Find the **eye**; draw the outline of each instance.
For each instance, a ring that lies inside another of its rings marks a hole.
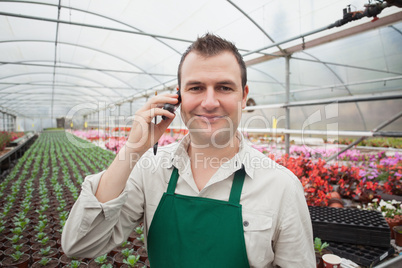
[[[202,88],[200,87],[192,87],[187,90],[191,91],[198,91]]]
[[[227,92],[228,91],[232,91],[232,88],[224,86],[220,86],[219,89],[221,91]]]

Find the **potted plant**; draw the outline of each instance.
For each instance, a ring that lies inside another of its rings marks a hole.
[[[144,234],[141,234],[139,238],[138,236],[133,242],[135,250],[137,250],[141,247],[144,246]]]
[[[61,265],[63,266],[67,266],[71,263],[74,262],[78,262],[83,263],[83,258],[70,257],[63,253],[59,259]]]
[[[129,239],[132,242],[134,242],[134,240],[142,235],[143,233],[144,226],[143,225],[141,226],[136,227],[132,233],[130,234]]]
[[[86,263],[78,260],[73,260],[68,264],[64,265],[63,268],[84,268],[88,266]]]
[[[18,251],[22,252],[23,253],[28,253],[30,250],[31,249],[29,245],[25,244],[13,244],[11,248],[7,248],[4,252],[5,255],[10,255]]]
[[[111,251],[109,255],[113,257],[114,256],[118,253],[122,252],[122,250],[126,249],[130,249],[134,248],[134,245],[130,242],[127,240],[120,245],[116,247]]]
[[[106,254],[105,254],[91,260],[88,264],[88,267],[100,267],[105,268],[105,266],[109,264],[112,265],[113,263],[113,259]]]
[[[6,267],[11,266],[21,268],[27,268],[29,264],[30,259],[30,255],[17,251],[9,256],[5,257],[2,262],[2,265]]]
[[[31,268],[57,268],[59,265],[59,260],[55,258],[50,258],[44,257],[37,261],[32,264]]]
[[[52,247],[56,247],[56,241],[50,239],[50,237],[46,236],[44,238],[37,240],[37,242],[32,245],[31,248],[33,252],[39,251],[41,248],[49,246]]]
[[[134,251],[133,247],[132,249],[125,248],[127,249],[123,249],[120,253],[116,253],[114,256],[114,262],[119,266],[121,266],[124,262],[124,261],[128,256],[133,255]]]
[[[140,260],[144,262],[147,260],[148,256],[147,251],[145,246],[143,246],[138,249],[137,250],[137,254],[140,255]]]
[[[401,216],[402,216],[401,202],[394,200],[390,200],[386,201],[375,198],[376,199],[372,199],[372,202],[367,204],[367,206],[363,206],[363,209],[380,211],[384,217],[390,228],[391,238],[394,239],[394,235],[393,228],[395,226],[402,225],[402,220]]]
[[[322,241],[320,238],[316,237],[314,240],[314,247],[316,255],[317,264],[317,268],[322,268],[324,267],[322,257],[325,254],[331,253],[333,252],[326,248],[330,245],[326,242],[322,243]]]
[[[46,248],[42,248],[32,254],[32,256],[33,262],[34,262],[38,261],[44,257],[51,258],[51,257],[55,257],[59,254],[58,249],[47,246]]]
[[[129,267],[132,268],[141,268],[146,267],[143,263],[139,261],[140,256],[139,255],[135,256],[136,255],[131,255],[126,258],[128,259],[124,259],[124,265],[120,266],[123,268]]]
[[[393,229],[394,234],[395,238],[395,242],[397,246],[402,247],[402,225],[397,225],[399,226],[394,226]]]

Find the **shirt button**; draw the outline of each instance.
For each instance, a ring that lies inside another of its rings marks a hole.
[[[244,227],[248,227],[249,226],[249,222],[248,221],[244,221],[243,223]]]

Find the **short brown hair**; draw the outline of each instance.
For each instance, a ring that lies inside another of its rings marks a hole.
[[[241,55],[236,47],[233,43],[226,40],[218,36],[213,34],[208,33],[201,37],[198,37],[196,41],[190,45],[187,49],[183,54],[180,61],[178,69],[178,85],[180,90],[181,78],[181,71],[182,65],[186,57],[189,53],[193,51],[198,53],[203,56],[208,57],[214,56],[219,54],[225,51],[231,52],[235,57],[239,65],[241,73],[241,77],[242,89],[244,90],[245,86],[247,83],[247,72],[245,63]]]

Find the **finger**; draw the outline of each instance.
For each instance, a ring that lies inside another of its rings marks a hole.
[[[168,118],[165,120],[161,120],[156,126],[158,130],[161,134],[166,131],[166,130],[172,122],[174,118],[176,116],[174,115],[173,114],[173,118]]]
[[[150,109],[156,107],[164,107],[162,106],[166,103],[174,104],[172,105],[177,104],[178,100],[178,95],[176,94],[167,94],[163,95],[158,95],[151,98],[148,101],[145,105],[144,108],[146,109]]]
[[[153,122],[155,117],[158,116],[164,116],[168,118],[174,118],[175,116],[175,114],[170,112],[169,111],[162,108],[153,108],[146,111],[138,112],[137,111],[136,117],[138,118],[142,118],[145,122],[149,124]]]

